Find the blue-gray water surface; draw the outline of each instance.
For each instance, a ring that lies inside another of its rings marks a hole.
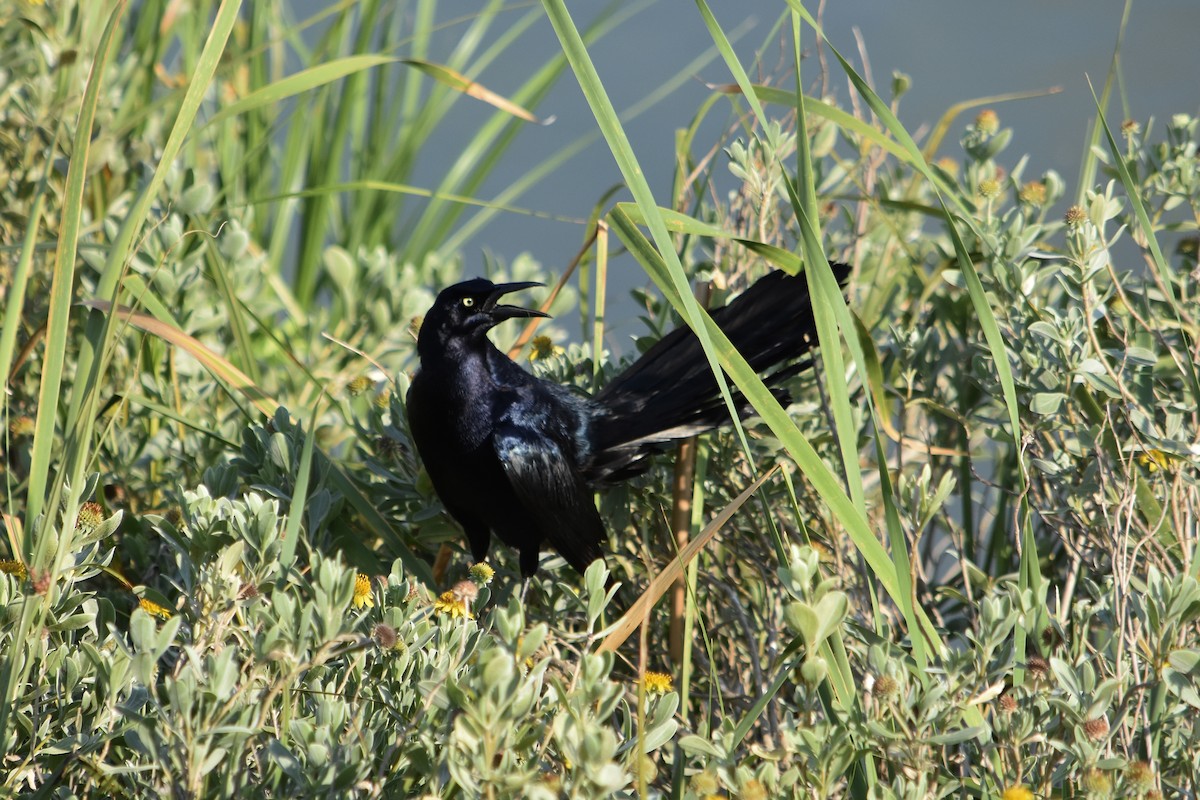
[[[877,90],[887,98],[894,69],[910,75],[913,87],[901,100],[899,116],[910,132],[926,130],[954,103],[987,95],[1061,87],[1059,94],[996,105],[1002,124],[1015,132],[1004,159],[1009,165],[1028,152],[1027,176],[1055,168],[1067,181],[1071,197],[1095,106],[1087,78],[1101,90],[1113,55],[1124,4],[1118,0],[1012,0],[1000,4],[954,0],[843,0],[826,4],[820,15],[828,39],[862,71],[859,37]],[[1108,118],[1115,128],[1126,116],[1145,123],[1154,116],[1158,132],[1175,112],[1198,113],[1200,54],[1194,40],[1200,15],[1198,0],[1156,0],[1134,4],[1121,51],[1123,95],[1115,96]],[[629,109],[712,47],[711,39],[693,2],[662,0],[641,7],[590,51],[616,109]],[[673,139],[676,129],[687,125],[710,92],[705,85],[732,82],[719,56],[685,73],[680,85],[625,127],[652,188],[666,205],[672,174]],[[536,112],[556,122],[526,129],[479,194],[491,198],[552,153],[595,130],[595,120],[569,71]],[[563,268],[581,244],[581,225],[515,214],[499,217],[464,246],[468,274],[480,274],[485,251],[507,260],[527,251],[554,272]],[[559,216],[585,219],[601,195],[621,178],[605,145],[599,140],[514,203]],[[709,0],[724,30],[740,32],[735,44],[744,65],[762,50],[764,72],[783,79],[787,44],[770,30],[786,6],[781,0]],[[478,80],[500,94],[509,94],[559,49],[549,21],[541,19]],[[425,153],[415,183],[432,187],[492,108],[465,100]],[[624,351],[629,337],[642,332],[627,290],[646,281],[631,258],[611,264],[610,346]],[[447,26],[427,57],[442,61],[467,26]],[[568,5],[581,29],[605,4],[598,0],[579,0]],[[832,95],[846,108],[853,93],[830,57]],[[941,149],[958,157],[957,138],[975,111],[960,117]],[[451,20],[469,12],[469,3],[443,2],[438,17]],[[729,116],[715,113],[704,146],[715,142]],[[298,19],[328,4],[323,0],[305,0],[294,7]],[[806,85],[818,74],[817,60],[804,62]],[[512,20],[537,4],[514,3]],[[806,31],[806,52],[813,52],[812,31]]]

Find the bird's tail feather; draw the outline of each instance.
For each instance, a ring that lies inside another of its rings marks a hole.
[[[728,421],[728,412],[699,341],[688,326],[682,326],[661,339],[611,382],[594,399],[604,410],[594,422],[595,443],[589,477],[598,483],[622,479],[645,469],[645,459],[665,442],[690,437]],[[729,304],[710,313],[713,319],[755,371],[761,373],[775,366],[804,356],[817,340],[806,276],[774,271],[760,279]],[[787,396],[777,384],[808,366],[808,359],[771,372],[763,379],[781,401]],[[830,264],[840,285],[844,284],[851,270],[846,264]],[[743,397],[735,393],[734,399],[744,413],[750,413]]]

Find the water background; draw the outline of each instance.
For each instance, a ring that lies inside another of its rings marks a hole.
[[[862,72],[863,66],[854,31],[860,35],[877,92],[889,99],[893,69],[910,75],[913,86],[900,102],[899,117],[911,133],[926,131],[954,103],[987,95],[1061,87],[1061,94],[995,105],[1003,126],[1014,128],[1013,141],[1001,159],[1009,168],[1028,152],[1027,178],[1052,167],[1068,181],[1068,198],[1074,194],[1085,141],[1095,108],[1087,78],[1101,91],[1116,45],[1123,4],[1118,0],[1009,0],[999,3],[956,0],[834,0],[823,10],[822,21],[828,38]],[[1159,139],[1171,114],[1200,112],[1200,50],[1195,43],[1200,24],[1200,0],[1154,0],[1135,3],[1121,51],[1123,95],[1116,95],[1107,119],[1115,129],[1127,115],[1145,126],[1153,116]],[[645,6],[590,49],[597,69],[617,110],[629,109],[713,45],[693,2],[664,0]],[[688,124],[710,91],[704,85],[733,82],[719,57],[688,73],[679,86],[625,128],[659,203],[668,204],[675,130]],[[526,129],[479,194],[483,199],[494,196],[554,151],[595,130],[595,120],[569,71],[535,113],[556,118],[552,125]],[[553,271],[562,270],[582,243],[583,226],[522,215],[502,215],[466,245],[467,274],[481,274],[486,252],[507,260],[527,251]],[[600,196],[621,178],[604,144],[599,140],[520,199],[518,206],[584,220]],[[478,80],[489,88],[507,96],[559,49],[551,24],[542,18]],[[779,0],[709,0],[725,31],[742,30],[735,46],[747,66],[786,6]],[[431,188],[492,109],[472,100],[462,100],[425,154],[415,183]],[[619,350],[641,327],[627,289],[647,282],[635,263],[627,257],[611,264],[610,344]],[[765,72],[784,78],[788,43],[774,36],[762,65]],[[580,29],[605,5],[597,0],[579,0],[568,5]],[[443,30],[428,57],[442,61],[466,26]],[[846,108],[853,93],[831,57],[831,94]],[[940,153],[959,158],[958,137],[975,112],[959,117]],[[449,20],[468,12],[465,3],[454,0],[441,4],[438,17]],[[294,9],[298,20],[326,5],[325,0],[302,0]],[[820,65],[811,56],[804,64],[806,87],[816,78]],[[705,131],[715,138],[729,118],[723,111]],[[516,3],[512,20],[537,4]],[[812,54],[811,30],[805,48]],[[697,138],[707,147],[716,139]]]

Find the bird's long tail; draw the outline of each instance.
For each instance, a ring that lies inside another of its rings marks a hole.
[[[728,411],[699,341],[689,327],[683,325],[660,340],[593,398],[604,410],[594,421],[594,450],[588,473],[592,481],[602,483],[623,479],[646,469],[648,456],[672,440],[686,438],[728,422]],[[817,341],[806,276],[775,271],[761,278],[728,305],[710,313],[712,317],[750,366],[759,373],[804,356]],[[805,361],[783,366],[764,376],[764,381],[773,388],[808,365]],[[851,269],[845,264],[830,263],[840,286],[845,283]],[[787,399],[781,389],[775,396]]]

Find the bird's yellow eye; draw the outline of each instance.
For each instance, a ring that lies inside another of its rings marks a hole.
[[[475,303],[474,298],[470,297],[464,297],[461,302],[464,307],[472,307]]]

